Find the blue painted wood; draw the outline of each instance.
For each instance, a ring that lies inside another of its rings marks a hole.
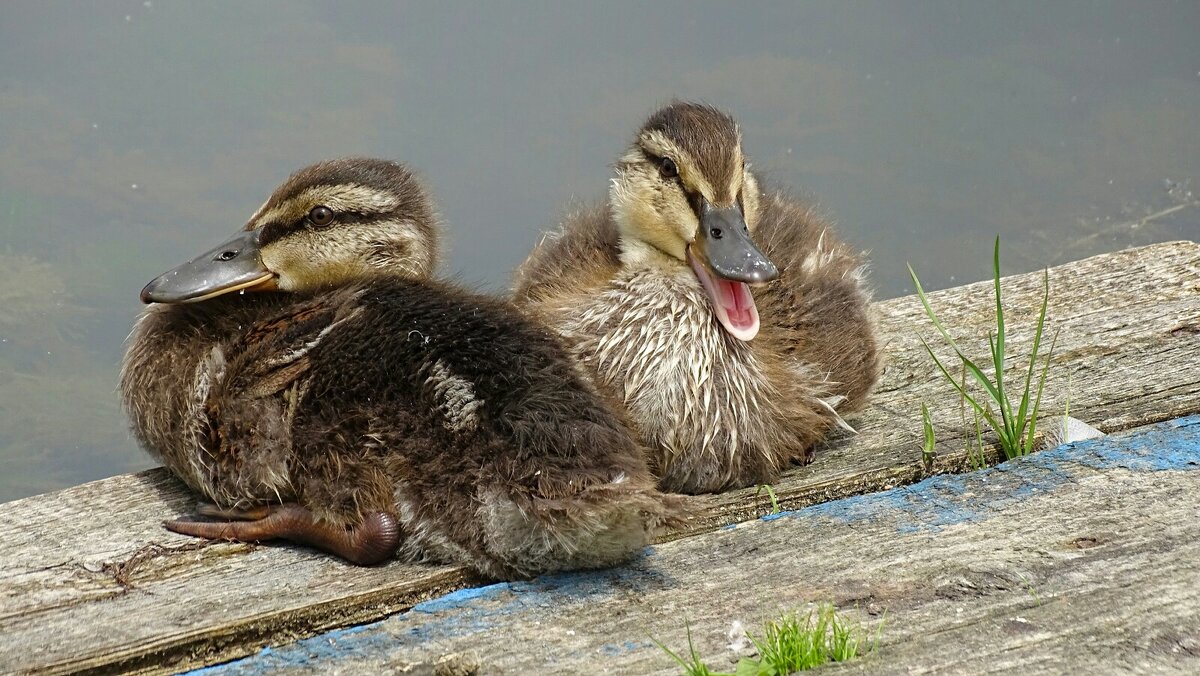
[[[1069,444],[974,473],[931,477],[917,484],[763,517],[758,524],[794,520],[843,526],[863,522],[891,523],[898,534],[921,533],[934,534],[949,526],[980,521],[1041,492],[1051,492],[1090,473],[1123,470],[1140,473],[1193,471],[1200,469],[1200,416],[1191,416],[1100,439]],[[190,672],[194,674],[260,674],[283,668],[308,667],[342,659],[381,656],[403,644],[418,645],[466,636],[503,625],[507,617],[548,609],[671,587],[672,572],[656,567],[656,547],[648,547],[642,560],[618,569],[544,576],[531,582],[503,583],[462,590],[416,605],[409,610],[379,622],[334,631],[280,647],[264,649],[254,656]],[[647,638],[614,637],[613,642],[598,646],[597,655],[609,657],[654,646]],[[737,524],[718,531],[721,537],[734,537],[749,524]]]

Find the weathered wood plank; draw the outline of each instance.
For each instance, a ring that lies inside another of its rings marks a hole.
[[[192,497],[160,470],[101,481],[0,506],[0,635],[0,671],[35,669],[45,671],[140,669],[163,670],[212,663],[327,629],[382,617],[469,581],[457,568],[395,565],[359,570],[303,549],[219,544],[204,547],[160,529],[162,519],[190,511]],[[1071,413],[1108,431],[1200,411],[1200,245],[1182,241],[1097,257],[1051,269],[1052,323],[1061,329],[1047,410],[1053,411],[1065,401],[1064,382],[1071,381]],[[876,304],[889,363],[872,408],[853,421],[861,434],[824,448],[813,465],[790,472],[775,488],[785,508],[792,508],[912,482],[921,479],[919,405],[929,401],[938,430],[941,472],[964,467],[957,427],[958,404],[945,385],[935,380],[913,330],[926,325],[912,297]],[[980,355],[991,307],[990,287],[984,283],[934,294],[933,302],[969,349]],[[769,504],[749,490],[695,499],[695,515],[681,537],[761,515]],[[1005,279],[1013,351],[1028,349],[1032,314],[1040,297],[1040,274]]]
[[[1200,415],[1025,458],[980,473],[932,478],[913,486],[819,505],[660,545],[632,566],[606,572],[552,576],[530,583],[498,584],[448,595],[373,625],[319,636],[206,671],[210,674],[286,672],[315,668],[336,673],[382,673],[402,667],[429,674],[440,660],[474,665],[480,673],[679,673],[670,658],[650,641],[651,636],[681,651],[687,646],[683,619],[687,618],[698,651],[713,668],[730,670],[739,658],[754,654],[752,645],[729,646],[741,627],[752,628],[779,612],[830,599],[874,630],[885,616],[878,652],[848,666],[854,671],[885,674],[912,671],[1059,673],[1200,671],[1200,546],[1195,519],[1200,507]]]

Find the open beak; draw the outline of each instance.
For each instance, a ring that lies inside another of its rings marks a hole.
[[[257,291],[275,289],[275,276],[265,267],[259,254],[258,231],[241,231],[227,241],[207,252],[157,277],[143,288],[140,297],[143,303],[180,303],[197,302],[236,291],[249,290]]]
[[[760,325],[758,313],[749,284],[760,284],[776,279],[779,274],[778,269],[757,246],[751,238],[740,209],[735,206],[718,209],[702,200],[699,212],[700,227],[696,238],[687,248],[688,261],[708,295],[718,320],[730,335],[740,340],[749,341],[757,335]]]

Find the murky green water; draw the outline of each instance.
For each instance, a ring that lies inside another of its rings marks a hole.
[[[931,288],[984,278],[993,234],[1003,235],[1007,273],[1139,244],[1200,235],[1200,3],[826,3],[822,5],[665,2],[471,4],[405,6],[327,3],[38,2],[0,6],[0,501],[150,465],[128,437],[114,391],[123,341],[138,310],[137,292],[148,279],[233,232],[289,172],[319,158],[366,153],[405,160],[428,178],[449,224],[448,270],[467,282],[502,290],[510,270],[570,200],[602,197],[609,167],[645,114],[673,96],[703,98],[738,115],[752,161],[765,175],[816,195],[850,240],[874,252],[874,278],[882,297],[906,293],[905,262],[913,262]]]

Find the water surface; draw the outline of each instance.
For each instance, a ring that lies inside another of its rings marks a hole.
[[[150,466],[128,435],[114,391],[123,341],[138,310],[137,292],[148,279],[232,234],[288,173],[317,159],[357,153],[401,159],[419,170],[437,197],[450,232],[446,271],[473,285],[500,291],[535,239],[573,201],[602,198],[610,166],[647,113],[673,97],[699,98],[736,114],[753,164],[769,178],[812,195],[850,241],[873,252],[873,278],[881,298],[908,292],[904,263],[912,262],[932,289],[986,277],[992,236],[1003,235],[1006,274],[1158,240],[1195,239],[1200,231],[1200,3],[758,3],[694,2],[346,4],[329,2],[188,3],[152,2],[6,2],[0,10],[0,501]]]

